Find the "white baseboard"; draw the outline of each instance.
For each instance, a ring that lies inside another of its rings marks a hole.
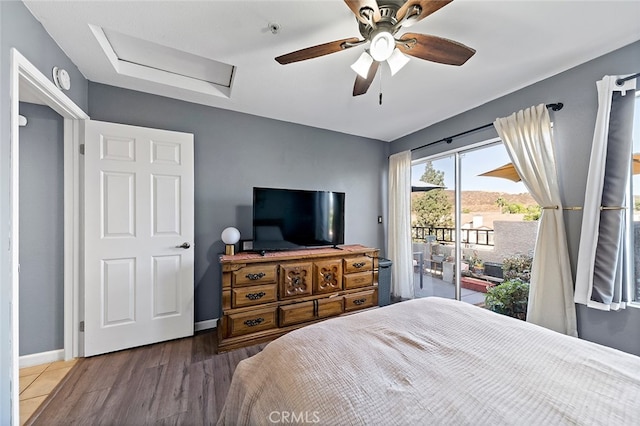
[[[19,358],[19,368],[23,368],[38,365],[64,360],[64,350],[62,349],[21,356]],[[214,319],[194,323],[194,331],[199,331],[216,328],[218,319]]]
[[[194,325],[194,331],[196,332],[209,329],[215,328],[217,325],[218,320],[217,318],[215,319],[198,322],[197,321]]]
[[[21,356],[19,358],[19,368],[21,368],[44,364],[64,360],[64,350],[62,349],[50,351]]]

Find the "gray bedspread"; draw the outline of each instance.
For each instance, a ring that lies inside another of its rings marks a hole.
[[[436,425],[487,424],[540,425],[563,424],[605,425],[640,424],[640,358],[586,341],[566,336],[465,303],[441,298],[423,298],[322,322],[292,332],[272,342],[260,353],[239,363],[218,425],[305,424],[334,425]]]

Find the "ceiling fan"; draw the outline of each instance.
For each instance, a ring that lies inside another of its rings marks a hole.
[[[365,44],[369,42],[369,47],[351,67],[358,74],[353,89],[353,96],[361,95],[367,92],[377,72],[380,63],[387,62],[393,75],[409,61],[407,55],[433,62],[459,66],[463,64],[474,54],[475,50],[455,41],[431,35],[415,33],[405,33],[396,38],[396,35],[401,28],[409,27],[445,6],[454,0],[344,0],[356,16],[363,39],[347,38],[306,48],[276,57],[276,61],[282,65],[327,55]]]

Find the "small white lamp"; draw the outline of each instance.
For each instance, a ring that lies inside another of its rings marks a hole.
[[[235,245],[240,239],[240,233],[238,229],[234,227],[227,227],[222,231],[221,238],[226,245],[225,252],[226,255],[235,255]]]

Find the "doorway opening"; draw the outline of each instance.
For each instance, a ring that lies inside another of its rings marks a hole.
[[[63,164],[64,138],[64,119],[48,106],[24,102],[20,102],[20,113],[27,118],[27,125],[20,127],[19,169],[20,187],[19,207],[20,287],[19,324],[20,332],[19,351],[21,368],[61,360],[64,356],[64,274],[64,168]]]
[[[64,359],[70,359],[77,355],[78,347],[77,341],[79,333],[75,332],[74,322],[77,318],[78,303],[74,299],[79,281],[79,237],[80,233],[79,214],[79,170],[78,121],[89,119],[88,115],[63,93],[17,50],[13,47],[10,52],[10,127],[11,149],[10,165],[11,169],[10,186],[10,237],[11,241],[10,254],[11,303],[12,309],[9,325],[11,330],[10,347],[11,353],[10,364],[11,424],[18,424],[19,414],[19,302],[20,233],[19,229],[20,207],[19,186],[20,178],[19,147],[19,121],[20,100],[45,105],[64,118],[64,208],[64,237]]]

